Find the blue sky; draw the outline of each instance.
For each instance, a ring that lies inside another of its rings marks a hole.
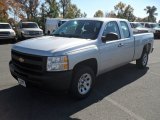
[[[127,4],[131,5],[134,9],[134,15],[138,16],[136,17],[140,17],[142,18],[147,16],[147,15],[144,10],[145,7],[148,6],[152,6],[154,5],[157,9],[158,16],[157,17],[158,22],[160,19],[160,0],[92,0],[94,1],[88,0],[71,0],[72,2],[73,3],[77,5],[78,7],[79,8],[80,8],[82,12],[86,12],[87,13],[87,17],[93,17],[94,13],[98,10],[102,10],[104,12],[111,12],[109,11],[114,10],[114,6],[121,1],[122,2],[126,4]]]

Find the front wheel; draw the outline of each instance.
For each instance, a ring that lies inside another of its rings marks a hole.
[[[148,62],[148,52],[145,50],[144,49],[140,59],[136,60],[136,64],[138,68],[142,69],[146,67]]]
[[[80,99],[87,97],[91,91],[95,80],[95,75],[93,71],[90,67],[84,66],[82,67],[80,67],[76,69],[74,75],[70,89],[70,92],[73,97]]]

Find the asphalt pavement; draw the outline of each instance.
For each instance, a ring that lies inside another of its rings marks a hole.
[[[41,90],[34,88],[30,88],[28,89],[18,85],[16,80],[10,75],[8,64],[10,60],[10,50],[12,45],[7,43],[1,43],[0,48],[0,120],[160,120],[160,40],[154,40],[154,51],[149,57],[149,63],[146,69],[140,70],[135,67],[135,62],[130,63],[127,65],[102,75],[97,78],[96,85],[90,96],[86,99],[77,101],[68,96],[66,93],[54,91],[50,92]]]

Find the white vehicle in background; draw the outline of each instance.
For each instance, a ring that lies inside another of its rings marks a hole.
[[[143,26],[144,27],[150,31],[148,32],[154,33],[155,31],[153,28],[153,24],[155,23],[147,22],[141,22],[141,23]]]
[[[137,22],[130,22],[130,24],[134,34],[141,33],[146,33],[150,31],[148,29],[143,27],[141,23]]]
[[[58,26],[59,27],[63,24],[69,21],[71,19],[63,19],[59,21]]]
[[[153,23],[149,22],[148,23],[144,23],[144,27],[148,29],[153,33],[155,38],[158,37],[160,37],[160,28],[158,24],[157,23]]]
[[[39,28],[38,24],[35,22],[20,22],[18,25],[17,31],[18,37],[19,39],[24,40],[30,38],[40,37],[43,36],[43,30]]]
[[[13,41],[11,42],[16,41],[16,35],[15,31],[14,31],[9,23],[4,23],[0,22],[0,41],[3,40],[11,40]]]
[[[45,34],[49,35],[58,28],[58,24],[61,19],[62,18],[46,18],[45,23]]]

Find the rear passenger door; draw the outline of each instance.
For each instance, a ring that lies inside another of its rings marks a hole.
[[[131,29],[128,24],[128,23],[124,21],[120,21],[119,23],[121,30],[122,37],[119,44],[121,44],[121,46],[117,46],[120,48],[121,52],[121,56],[120,58],[122,62],[122,64],[125,63],[132,61],[134,54],[134,38],[130,30]]]

